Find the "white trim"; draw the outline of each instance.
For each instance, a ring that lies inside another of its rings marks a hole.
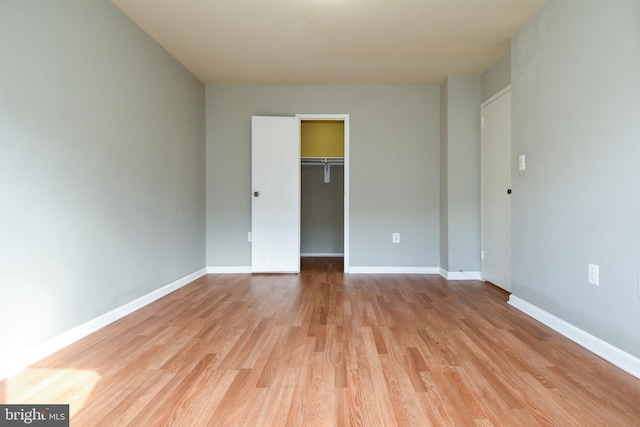
[[[354,274],[411,274],[434,275],[439,274],[439,269],[436,267],[387,267],[365,266],[351,266],[349,273]]]
[[[508,85],[508,86],[501,90],[481,104],[481,108],[483,108],[490,104],[508,92],[511,91],[511,85]]]
[[[206,269],[208,274],[243,274],[252,272],[251,266],[208,266]]]
[[[351,267],[350,268],[349,245],[349,229],[350,225],[349,218],[349,196],[350,156],[349,152],[350,142],[350,133],[349,114],[295,114],[301,120],[329,120],[344,121],[344,180],[343,184],[344,188],[344,200],[343,204],[344,214],[344,243],[343,247],[344,253],[344,272],[349,274]]]
[[[482,275],[480,271],[453,272],[449,272],[441,268],[439,270],[439,275],[448,280],[454,281],[467,280],[482,280]]]
[[[301,257],[343,257],[345,253],[301,253]]]
[[[606,342],[571,324],[511,294],[507,303],[516,308],[585,348],[623,370],[640,379],[640,358],[634,356]]]
[[[206,274],[207,269],[203,268],[166,285],[100,316],[41,343],[29,349],[0,361],[0,380],[8,377],[66,347],[110,324],[165,296],[190,283]]]
[[[331,114],[333,113],[325,114],[303,113],[299,113],[294,115],[302,120],[329,120],[342,121],[350,116],[347,114]]]

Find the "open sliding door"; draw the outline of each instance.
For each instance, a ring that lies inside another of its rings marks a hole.
[[[296,273],[300,271],[300,120],[296,117],[274,117],[252,116],[252,180],[251,229],[252,233],[251,256],[251,268],[254,273],[266,273],[287,272]]]

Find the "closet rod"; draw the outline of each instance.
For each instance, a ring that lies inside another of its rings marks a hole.
[[[323,166],[329,164],[327,165],[337,166],[344,165],[344,161],[339,161],[323,162],[303,161],[300,163],[305,166]]]
[[[301,163],[305,165],[323,165],[327,164],[336,165],[344,165],[344,158],[340,157],[328,157],[324,158],[316,157],[301,157]]]

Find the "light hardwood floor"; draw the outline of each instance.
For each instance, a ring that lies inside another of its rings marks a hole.
[[[437,276],[399,275],[342,275],[340,259],[303,259],[303,272],[299,275],[208,275],[72,345],[0,384],[0,403],[71,403],[71,426],[196,426],[200,425],[265,426],[395,426],[625,426],[640,425],[640,381],[507,305],[507,293],[479,281],[449,282]]]

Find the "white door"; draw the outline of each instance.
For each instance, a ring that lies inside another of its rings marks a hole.
[[[508,91],[495,99],[491,100],[482,106],[482,113],[483,123],[481,135],[482,231],[482,275],[484,279],[506,290],[511,292],[511,202],[510,198],[511,180],[511,93]]]
[[[295,117],[269,117],[253,116],[252,121],[252,223],[251,266],[252,272],[300,272],[300,120]]]

